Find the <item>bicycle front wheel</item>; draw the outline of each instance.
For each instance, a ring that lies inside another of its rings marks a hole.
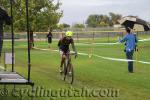
[[[64,79],[64,81],[65,79],[68,83],[73,84],[74,78],[74,73],[73,66],[71,64],[67,64],[67,66],[65,70]]]

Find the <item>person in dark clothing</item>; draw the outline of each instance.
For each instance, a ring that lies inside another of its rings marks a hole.
[[[7,12],[0,7],[0,56],[1,58],[1,54],[3,46],[3,26],[4,24],[9,25],[11,25],[11,19],[8,15]]]
[[[67,56],[66,56],[69,52],[70,54],[70,48],[69,47],[71,43],[72,47],[72,48],[75,53],[75,56],[77,56],[77,51],[75,47],[73,37],[72,39],[73,33],[74,32],[68,31],[67,31],[65,35],[65,37],[63,37],[63,38],[59,40],[58,45],[61,56],[61,60],[60,69],[60,73],[64,72],[63,71],[63,69],[62,68],[64,63]]]
[[[124,39],[119,39],[119,42],[124,43],[122,42],[126,42],[126,43],[125,47],[126,45],[125,49],[126,55],[128,62],[128,71],[131,73],[133,73],[133,60],[132,62],[133,58],[133,55],[136,44],[137,41],[134,40],[137,40],[133,33],[132,34],[130,28],[126,28],[127,35],[122,38]]]
[[[30,30],[30,48],[31,50],[34,46],[34,41],[33,32],[34,31]]]
[[[50,49],[50,45],[52,42],[52,36],[53,38],[51,31],[50,30],[48,34],[47,35],[47,36],[49,47]]]

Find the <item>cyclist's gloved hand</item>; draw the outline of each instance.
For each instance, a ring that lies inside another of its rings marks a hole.
[[[76,51],[75,53],[75,57],[76,59],[78,55]]]

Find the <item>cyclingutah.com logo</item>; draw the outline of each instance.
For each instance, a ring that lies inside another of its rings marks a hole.
[[[53,89],[48,89],[41,86],[39,86],[32,89],[24,88],[16,88],[8,91],[7,89],[0,89],[0,95],[1,97],[4,96],[22,97],[27,97],[25,96],[32,97],[48,97],[52,98],[69,97],[119,97],[119,94],[120,90],[118,89],[109,88],[107,89],[102,88],[90,89],[86,87],[78,88],[69,87],[64,89],[65,88]]]

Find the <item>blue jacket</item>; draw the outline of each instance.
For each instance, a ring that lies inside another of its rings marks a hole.
[[[129,34],[128,34],[125,36],[124,36],[122,40],[119,40],[121,43],[126,42],[126,52],[130,52],[135,49],[137,41],[137,39],[135,35],[131,33]]]

